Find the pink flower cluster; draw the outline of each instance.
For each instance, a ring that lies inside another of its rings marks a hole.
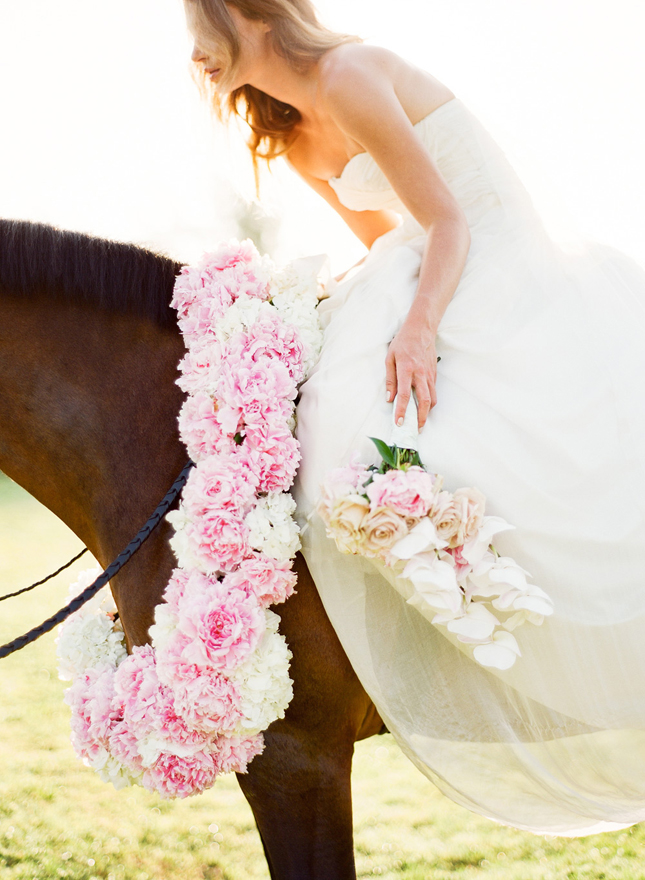
[[[244,772],[249,761],[263,749],[260,719],[282,717],[291,694],[285,659],[290,656],[267,607],[286,600],[293,592],[296,580],[289,558],[272,558],[250,545],[246,518],[265,495],[289,490],[301,456],[291,428],[297,385],[303,378],[304,349],[296,327],[285,322],[269,302],[269,278],[265,265],[250,242],[223,245],[195,268],[185,267],[177,280],[173,301],[187,347],[178,383],[188,394],[179,418],[180,433],[196,465],[184,489],[180,509],[167,517],[178,529],[174,546],[180,561],[156,610],[151,646],[137,648],[119,664],[94,666],[78,676],[65,697],[72,709],[72,737],[77,753],[104,775],[126,784],[134,780],[166,797],[184,797],[210,788],[219,772]],[[254,673],[270,684],[267,668],[278,682],[267,696],[271,712],[257,710],[257,693],[247,700],[246,683]]]

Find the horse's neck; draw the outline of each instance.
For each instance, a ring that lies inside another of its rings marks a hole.
[[[0,468],[63,520],[99,558],[123,546],[149,514],[181,468],[187,455],[177,437],[176,417],[182,397],[174,382],[182,347],[180,336],[139,319],[40,297],[16,298],[0,294],[0,306],[3,316],[0,328]]]

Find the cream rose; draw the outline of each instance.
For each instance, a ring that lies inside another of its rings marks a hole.
[[[396,542],[406,536],[408,532],[408,526],[405,518],[386,507],[379,507],[369,512],[362,523],[361,529],[363,537],[360,550],[363,555],[370,557],[386,557],[389,550]]]
[[[338,547],[343,553],[358,553],[363,541],[362,525],[369,510],[369,501],[360,495],[350,494],[337,500],[329,514],[328,528]]]
[[[434,498],[431,506],[428,512],[428,515],[434,524],[439,537],[448,543],[450,547],[455,546],[452,541],[458,532],[460,523],[458,509],[455,503],[452,493],[445,491],[441,491]]]
[[[486,499],[482,492],[475,488],[461,488],[455,491],[453,498],[455,507],[459,520],[459,529],[451,541],[450,547],[457,547],[476,535],[483,521]]]

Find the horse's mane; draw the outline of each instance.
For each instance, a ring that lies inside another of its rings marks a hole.
[[[116,312],[127,313],[150,319],[163,327],[176,326],[176,312],[169,306],[175,277],[181,269],[181,264],[134,244],[120,243],[80,233],[62,230],[49,225],[24,221],[0,219],[0,287],[12,294],[28,296],[45,290],[50,295]]]

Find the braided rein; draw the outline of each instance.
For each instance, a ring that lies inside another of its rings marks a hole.
[[[193,461],[189,460],[160,503],[145,524],[114,561],[98,576],[96,580],[67,605],[41,624],[23,635],[0,647],[0,659],[4,658],[33,642],[64,621],[86,603],[122,569],[147,539],[169,509],[173,502],[184,486],[190,471],[194,465]],[[69,566],[71,562],[59,569],[60,571]],[[27,591],[22,589],[18,594]]]

